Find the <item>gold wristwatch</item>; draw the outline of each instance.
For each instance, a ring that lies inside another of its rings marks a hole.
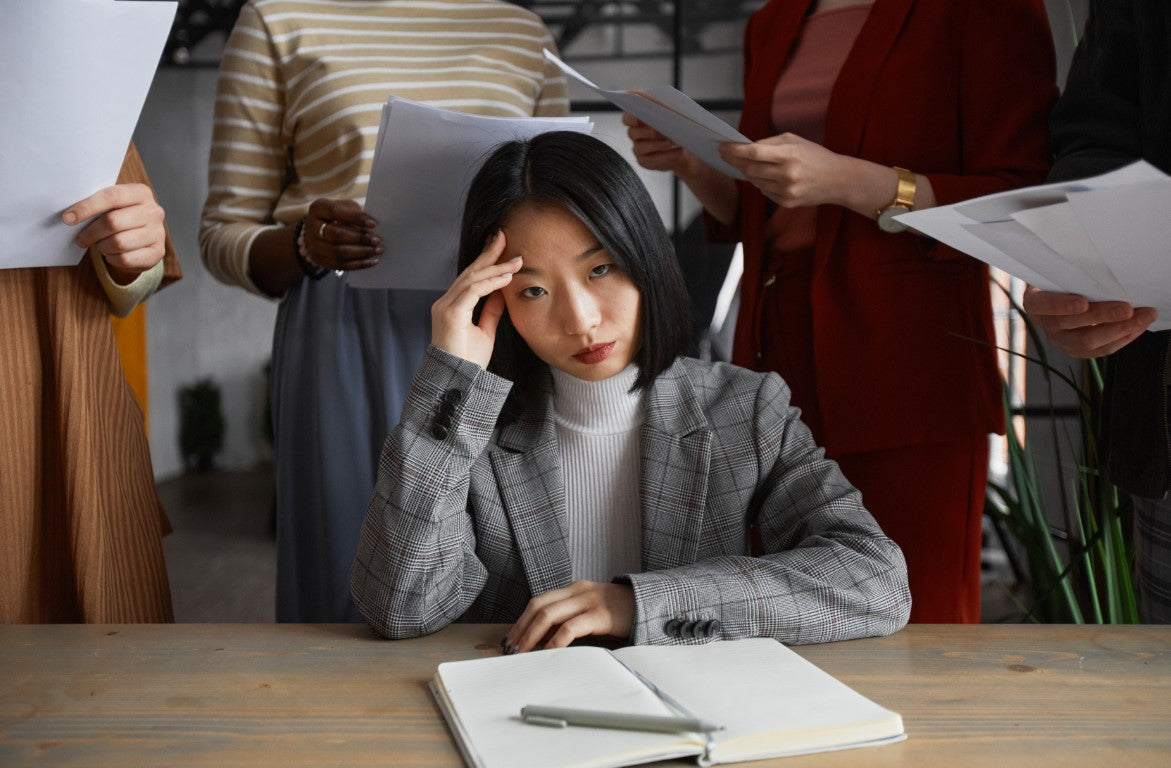
[[[889,233],[896,233],[905,231],[908,227],[898,221],[893,217],[913,210],[916,190],[916,175],[910,171],[899,167],[894,167],[898,177],[898,181],[895,199],[892,203],[876,212],[877,224],[880,229]]]

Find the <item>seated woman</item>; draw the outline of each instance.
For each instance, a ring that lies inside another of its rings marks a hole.
[[[558,132],[501,145],[471,183],[462,223],[458,278],[432,308],[433,342],[406,398],[401,420],[384,445],[375,492],[362,529],[351,581],[355,601],[377,633],[400,639],[434,632],[454,621],[514,623],[505,640],[506,652],[563,646],[588,635],[619,636],[637,644],[696,643],[761,635],[792,643],[824,642],[891,633],[906,624],[911,602],[903,555],[865,510],[859,493],[812,440],[778,375],[681,357],[690,323],[682,277],[655,207],[633,169],[614,151],[590,136]]]

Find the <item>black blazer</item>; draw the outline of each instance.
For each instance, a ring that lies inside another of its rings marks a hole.
[[[1057,158],[1050,177],[1053,182],[1096,175],[1142,159],[1171,174],[1171,4],[1166,0],[1093,0],[1085,34],[1072,63],[1068,83],[1052,117],[1052,137]],[[1106,360],[1106,382],[1099,434],[1103,462],[1112,481],[1132,493],[1149,498],[1165,498],[1171,491],[1171,431],[1168,427],[1168,398],[1171,381],[1171,331],[1147,332]]]

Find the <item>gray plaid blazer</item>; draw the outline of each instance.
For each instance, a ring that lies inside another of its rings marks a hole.
[[[641,438],[642,572],[618,576],[633,587],[636,606],[632,643],[679,643],[769,635],[786,643],[824,642],[892,633],[906,624],[911,604],[902,552],[881,531],[835,463],[826,459],[789,403],[789,389],[778,376],[681,357],[649,389]],[[351,576],[354,600],[377,633],[395,639],[432,633],[455,621],[514,623],[532,596],[569,585],[571,576],[564,494],[551,401],[551,376],[547,396],[525,404],[519,419],[497,424],[512,383],[431,346],[406,399],[400,423],[386,441]],[[750,526],[757,528],[760,556],[750,555]]]

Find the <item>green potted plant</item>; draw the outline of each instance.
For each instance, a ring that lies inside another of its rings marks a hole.
[[[204,378],[178,390],[180,413],[179,442],[182,459],[187,470],[203,473],[214,468],[215,458],[223,446],[225,427],[221,404],[221,394],[218,385],[210,378]]]
[[[1049,395],[1050,413],[1043,436],[1056,460],[1060,479],[1056,498],[1047,498],[1035,462],[1036,429],[1022,437],[1014,427],[1013,408],[1007,386],[1004,391],[1009,468],[1005,483],[989,482],[986,512],[1008,529],[1024,551],[1027,561],[1027,581],[1031,591],[1031,605],[1022,605],[1025,621],[1088,623],[1139,623],[1137,600],[1132,575],[1133,551],[1130,497],[1111,484],[1099,470],[1095,429],[1102,387],[1101,373],[1095,360],[1084,361],[1081,377],[1061,372],[1051,364],[1038,333],[1015,301],[1011,302],[1024,320],[1036,356],[1005,350],[1039,366]],[[1055,379],[1066,383],[1077,396],[1076,429],[1065,428],[1052,406]]]

